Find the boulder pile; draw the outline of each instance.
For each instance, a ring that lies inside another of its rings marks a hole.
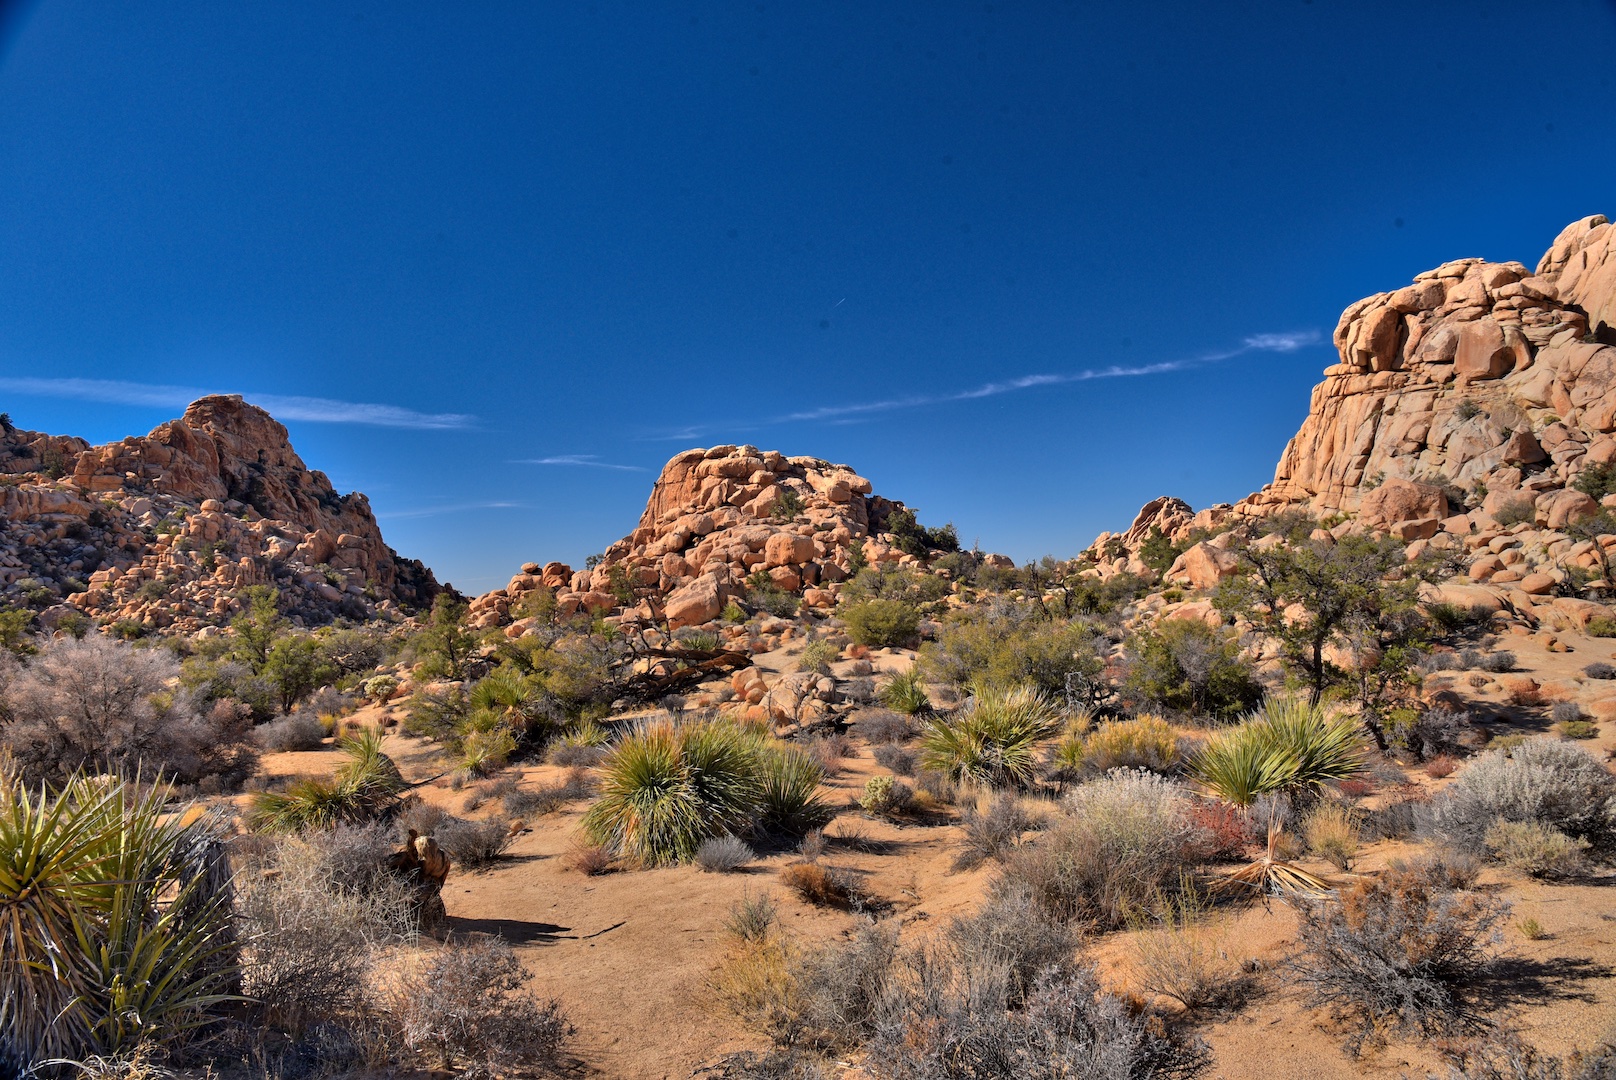
[[[834,607],[838,586],[852,571],[856,546],[867,564],[919,562],[881,538],[887,518],[903,505],[872,494],[871,482],[845,466],[810,457],[791,457],[749,446],[726,445],[680,452],[666,464],[655,483],[637,529],[607,548],[597,565],[576,572],[562,563],[526,564],[507,586],[473,600],[471,618],[474,626],[509,625],[518,635],[525,627],[521,614],[524,600],[541,589],[554,590],[560,611],[620,612],[680,629],[715,620],[731,599],[744,596],[759,573],[771,588],[798,595],[809,607]]]
[[[107,623],[129,621],[144,629],[189,632],[227,621],[238,608],[237,593],[248,584],[280,588],[283,610],[308,626],[343,616],[357,620],[393,616],[428,603],[441,587],[421,562],[402,559],[386,545],[364,494],[339,495],[323,473],[308,469],[290,445],[287,430],[264,411],[235,396],[209,396],[192,403],[181,418],[162,424],[147,435],[97,447],[78,439],[16,430],[0,435],[0,597],[41,609],[47,626],[73,609]]]

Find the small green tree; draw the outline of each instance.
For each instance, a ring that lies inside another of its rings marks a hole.
[[[249,665],[255,673],[262,671],[274,642],[289,627],[289,622],[279,613],[279,591],[270,586],[254,585],[243,590],[238,596],[244,610],[230,623],[237,637],[232,651],[236,658]]]
[[[314,638],[304,635],[286,635],[273,642],[260,673],[273,684],[278,695],[282,712],[290,712],[295,704],[314,690],[335,680],[340,673],[339,669],[325,657],[319,643]]]
[[[1159,575],[1165,574],[1185,549],[1176,544],[1157,527],[1153,526],[1148,537],[1141,546],[1139,552],[1140,559],[1149,567]]]
[[[29,630],[33,613],[25,609],[10,608],[0,611],[0,647],[17,656],[30,655],[36,651]]]
[[[458,680],[465,678],[467,663],[478,643],[478,638],[464,626],[469,605],[457,601],[447,593],[440,593],[434,600],[427,625],[415,638],[416,650],[427,666],[427,673]]]
[[[1280,643],[1282,661],[1308,683],[1310,703],[1317,705],[1327,688],[1349,676],[1325,655],[1332,646],[1349,649],[1359,658],[1355,677],[1364,723],[1382,750],[1387,746],[1377,712],[1382,694],[1416,657],[1429,625],[1419,610],[1419,587],[1452,569],[1434,555],[1408,561],[1403,543],[1390,537],[1377,540],[1362,534],[1329,539],[1312,539],[1305,523],[1292,522],[1283,542],[1237,546],[1245,571],[1221,584],[1213,600],[1220,612],[1249,619],[1259,632]]]
[[[7,437],[13,434],[16,429],[9,412],[0,412],[0,433]]]
[[[1242,655],[1235,635],[1188,619],[1171,619],[1139,632],[1130,644],[1128,672],[1123,685],[1123,698],[1135,704],[1224,721],[1232,721],[1261,702],[1265,690]]]

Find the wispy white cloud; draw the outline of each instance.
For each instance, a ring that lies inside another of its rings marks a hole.
[[[511,463],[518,464],[549,466],[573,466],[599,468],[624,471],[646,471],[644,467],[599,461],[598,455],[558,455],[543,458],[525,459],[517,459]]]
[[[477,418],[468,414],[426,413],[391,405],[343,401],[316,397],[244,394],[247,399],[282,420],[420,429],[456,429],[470,427]],[[26,395],[180,410],[198,398],[215,393],[239,392],[204,388],[110,380],[67,378],[0,377],[0,391]]]
[[[383,512],[377,511],[375,516],[380,520],[431,517],[454,513],[464,513],[482,510],[507,509],[526,509],[525,504],[499,501],[461,504]]]

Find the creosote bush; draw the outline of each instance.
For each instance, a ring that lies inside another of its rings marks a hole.
[[[913,605],[898,600],[872,599],[843,605],[837,613],[846,626],[849,637],[858,644],[874,647],[899,646],[912,643],[918,634],[920,614]]]

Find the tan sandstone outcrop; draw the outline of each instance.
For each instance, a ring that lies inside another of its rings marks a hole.
[[[543,587],[552,588],[563,614],[596,604],[616,609],[625,589],[634,594],[628,613],[659,622],[665,618],[674,630],[715,619],[730,599],[744,594],[747,580],[761,572],[774,587],[801,595],[810,606],[832,606],[837,585],[849,576],[856,544],[869,564],[916,562],[879,538],[888,516],[903,505],[873,494],[871,482],[849,467],[810,457],[791,457],[749,446],[726,445],[682,452],[668,461],[656,480],[636,530],[607,548],[598,564],[588,570],[540,579],[531,563],[505,587],[472,601],[472,624],[480,626],[500,625],[520,611],[523,600]]]

